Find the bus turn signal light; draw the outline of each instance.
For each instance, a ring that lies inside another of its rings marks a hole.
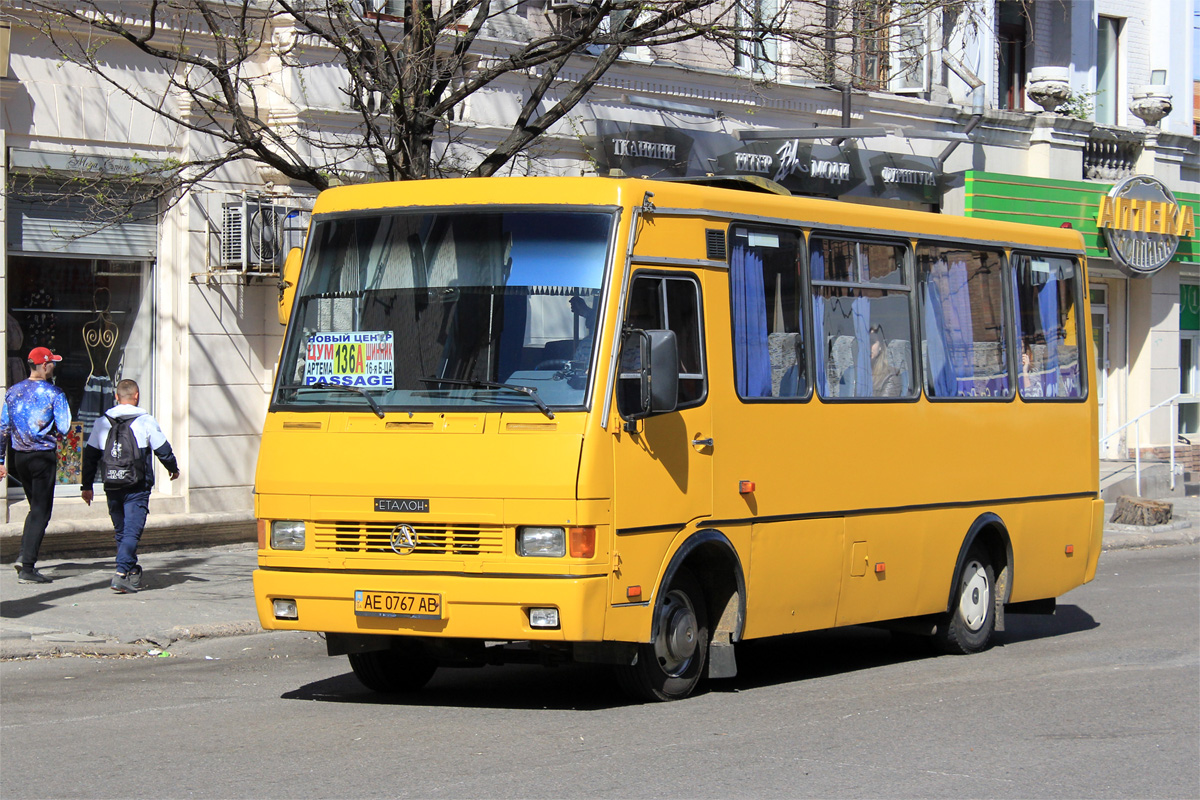
[[[1073,544],[1068,544],[1065,548],[1065,552],[1067,556],[1072,556],[1074,553],[1074,549],[1075,549]]]
[[[755,482],[748,480],[741,480],[739,483],[739,494],[749,494],[755,492]]]
[[[596,533],[595,527],[573,527],[569,529],[569,555],[574,558],[591,558],[595,556]]]
[[[642,587],[639,585],[635,585],[627,587],[627,599],[632,600],[640,599],[642,594]]]
[[[874,566],[875,573],[880,574],[884,573],[886,571],[886,567],[885,562],[877,562]]]

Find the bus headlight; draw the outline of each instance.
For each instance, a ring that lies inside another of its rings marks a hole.
[[[298,608],[295,599],[273,599],[273,610],[276,619],[289,620],[298,620]]]
[[[555,629],[559,627],[559,612],[557,608],[529,608],[529,614],[530,626],[534,628],[548,628]]]
[[[271,522],[271,545],[272,549],[289,550],[303,550],[305,546],[305,524],[301,521],[278,520]]]
[[[517,535],[517,551],[520,556],[529,557],[549,557],[558,558],[566,555],[566,533],[564,528],[558,527],[540,527],[526,526],[518,528]]]

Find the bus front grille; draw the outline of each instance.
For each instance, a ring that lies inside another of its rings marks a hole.
[[[435,555],[469,556],[502,554],[504,550],[504,533],[502,528],[468,524],[462,525],[438,524],[410,525],[416,547],[409,552],[401,536],[396,538],[398,548],[405,555]],[[362,553],[398,553],[393,547],[393,532],[399,527],[397,523],[340,521],[313,523],[314,545],[317,550]]]

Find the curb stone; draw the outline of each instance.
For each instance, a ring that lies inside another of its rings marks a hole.
[[[246,620],[233,622],[186,626],[175,626],[152,637],[151,641],[168,644],[183,640],[194,640],[256,634],[266,632],[256,620]]]
[[[123,643],[112,639],[53,631],[38,632],[28,637],[0,637],[0,660],[72,655],[85,656],[143,656],[155,649],[165,649],[176,642],[267,633],[255,620],[188,626],[177,626],[152,636],[139,638],[137,642]]]
[[[111,642],[86,643],[72,642],[36,642],[32,640],[10,640],[0,640],[0,660],[9,660],[56,656],[137,656],[146,655],[148,648],[144,646]]]

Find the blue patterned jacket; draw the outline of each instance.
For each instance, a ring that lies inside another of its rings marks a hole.
[[[26,379],[10,388],[7,392],[0,413],[0,464],[3,464],[10,441],[14,450],[25,451],[56,451],[59,436],[69,431],[71,422],[71,414],[65,393],[49,381]]]

